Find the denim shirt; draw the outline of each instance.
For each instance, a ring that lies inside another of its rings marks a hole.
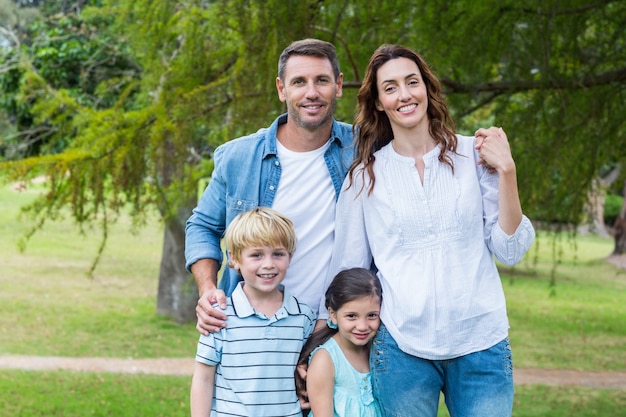
[[[201,259],[216,259],[220,266],[224,260],[220,242],[226,227],[237,214],[260,206],[271,207],[278,187],[281,174],[281,165],[277,155],[277,132],[279,125],[287,123],[287,114],[283,114],[274,121],[269,128],[263,128],[253,134],[230,141],[218,147],[214,153],[214,167],[212,178],[192,214],[186,224],[185,248],[186,268],[190,271],[191,265]],[[333,120],[330,145],[324,155],[337,198],[347,171],[353,160],[352,129],[351,125]],[[241,278],[233,269],[226,268],[218,286],[230,295]]]

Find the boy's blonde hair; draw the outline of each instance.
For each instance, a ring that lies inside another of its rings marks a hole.
[[[226,246],[230,254],[230,259],[240,260],[242,252],[245,248],[259,246],[284,247],[291,257],[296,250],[296,236],[294,226],[291,220],[275,210],[267,207],[259,207],[254,209],[240,214],[235,217],[228,227],[225,233],[224,238]]]

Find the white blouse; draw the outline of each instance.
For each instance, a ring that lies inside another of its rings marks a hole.
[[[494,258],[510,266],[520,261],[534,240],[535,232],[526,215],[513,235],[508,237],[498,224],[498,176],[477,165],[478,155],[474,148],[474,137],[458,136],[458,155],[453,155],[454,174],[449,166],[438,161],[439,146],[424,156],[425,167],[423,185],[413,159],[396,153],[390,143],[375,153],[375,188],[370,196],[365,188],[361,193],[362,176],[357,172],[355,184],[347,189],[347,178],[338,201],[336,212],[335,247],[326,286],[339,270],[353,267],[369,267],[374,259],[383,288],[381,319],[402,350],[412,355],[431,360],[449,359],[488,348],[507,337],[509,328],[504,294]],[[370,182],[366,173],[365,184]]]

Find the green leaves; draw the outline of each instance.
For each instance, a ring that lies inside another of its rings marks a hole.
[[[69,204],[95,204],[91,209],[76,213],[98,213],[98,206],[113,208],[129,201],[138,214],[152,203],[167,218],[184,204],[193,205],[198,178],[206,176],[204,164],[218,144],[268,125],[284,108],[277,98],[274,84],[278,55],[291,41],[311,36],[335,43],[346,83],[335,117],[352,122],[356,91],[371,53],[382,43],[402,43],[422,53],[443,82],[460,133],[471,134],[480,126],[502,125],[508,134],[516,161],[523,208],[536,219],[577,223],[583,218],[587,193],[594,177],[602,176],[602,167],[626,161],[625,97],[626,65],[626,3],[619,1],[589,2],[489,1],[374,2],[362,0],[327,2],[312,0],[263,1],[195,0],[98,0],[77,14],[60,10],[31,26],[22,38],[22,49],[0,48],[0,60],[11,65],[0,73],[0,105],[14,129],[0,143],[0,152],[13,159],[40,155],[40,165],[34,163],[11,172],[25,174],[42,169],[84,197],[69,197],[52,188],[49,199]]]

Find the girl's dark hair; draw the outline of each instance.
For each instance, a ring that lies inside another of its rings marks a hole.
[[[379,280],[373,272],[364,268],[351,268],[339,272],[334,278],[325,293],[325,304],[326,308],[335,311],[339,309],[345,304],[356,299],[368,296],[373,296],[382,301],[382,288]],[[296,366],[308,366],[309,357],[315,349],[336,334],[338,330],[326,326],[314,332],[309,338],[303,347]],[[306,382],[300,375],[296,369],[295,375],[296,385],[296,389],[299,394],[306,390]]]

